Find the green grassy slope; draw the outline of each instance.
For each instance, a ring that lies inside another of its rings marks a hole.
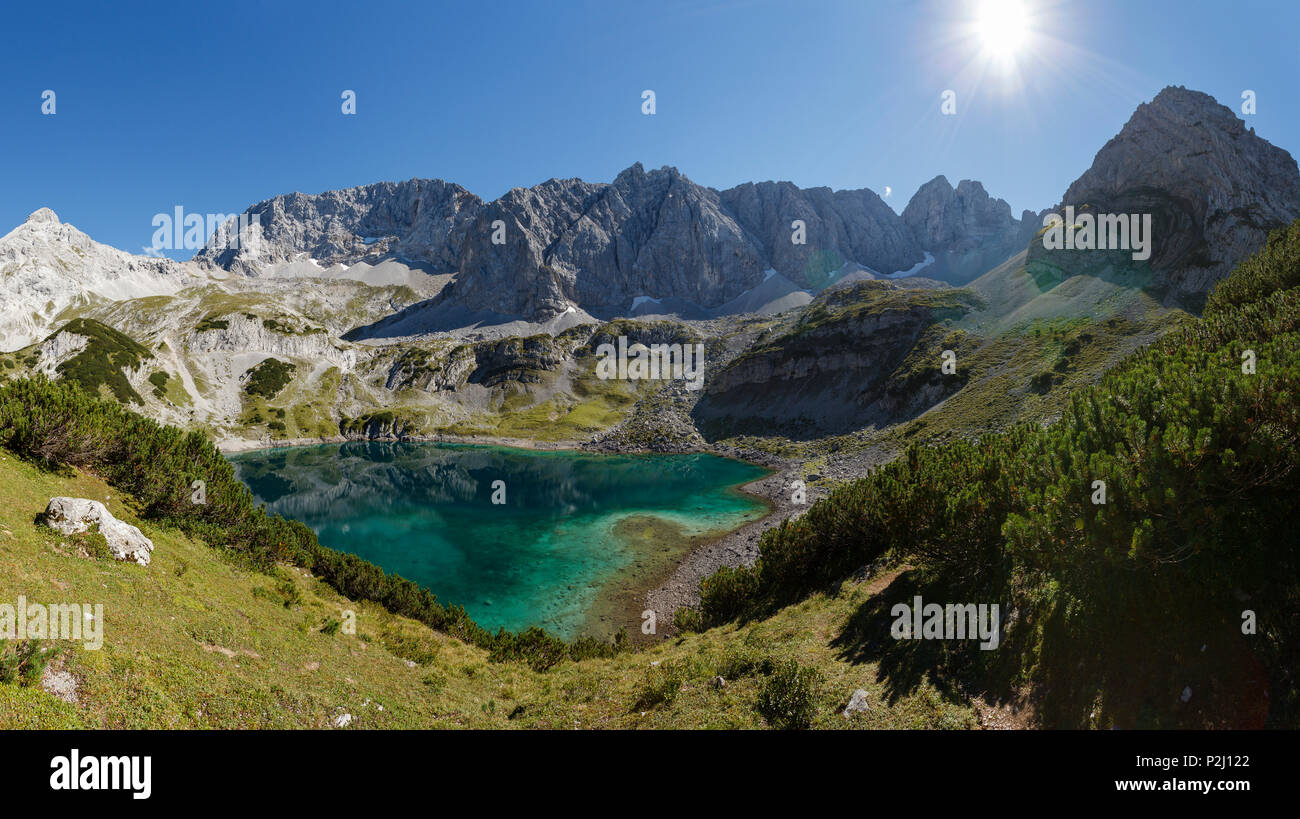
[[[520,662],[490,662],[488,653],[373,604],[350,601],[301,570],[282,565],[273,576],[240,567],[200,541],[138,516],[134,501],[90,473],[53,474],[0,450],[0,588],[11,605],[21,593],[30,601],[103,604],[104,646],[96,651],[64,643],[50,668],[70,672],[77,681],[77,703],[66,703],[38,687],[0,683],[0,728],[94,727],[99,728],[329,728],[341,713],[354,716],[349,728],[426,728],[764,727],[769,723],[756,707],[764,684],[772,675],[762,662],[794,659],[822,674],[811,699],[814,727],[964,727],[976,724],[972,707],[926,686],[891,703],[873,665],[844,658],[833,644],[854,609],[875,586],[854,584],[835,597],[818,597],[761,623],[694,635],[609,659],[564,662],[543,673]],[[115,515],[140,527],[156,543],[150,567],[78,556],[73,543],[32,521],[56,494],[102,499]],[[846,721],[838,712],[854,688],[868,689],[871,711]],[[348,609],[357,612],[356,635],[322,628]],[[722,671],[728,684],[718,689],[710,681]]]

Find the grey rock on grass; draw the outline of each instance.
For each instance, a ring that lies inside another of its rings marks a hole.
[[[136,527],[114,517],[101,502],[83,498],[55,497],[49,501],[43,517],[44,524],[56,530],[69,535],[90,531],[91,526],[97,526],[99,533],[103,535],[115,560],[134,562],[143,567],[149,565],[154,544]]]

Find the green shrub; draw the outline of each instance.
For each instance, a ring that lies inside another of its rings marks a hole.
[[[1207,299],[1204,314],[1210,316],[1236,306],[1260,301],[1272,293],[1300,286],[1300,219],[1286,227],[1277,229],[1270,234],[1264,248],[1237,266],[1231,275],[1216,286]]]
[[[291,324],[272,319],[262,319],[262,326],[269,331],[291,336],[298,335],[307,335],[322,334],[326,332],[324,328],[311,327],[299,329]],[[252,319],[257,317],[250,314],[248,317]]]
[[[253,591],[254,596],[258,597],[283,606],[285,608],[291,608],[302,604],[303,598],[300,590],[295,582],[291,578],[278,578],[273,587],[256,587]]]
[[[759,569],[746,567],[722,567],[714,574],[704,579],[701,584],[701,604],[696,615],[686,614],[685,619],[686,624],[700,630],[747,615],[753,608],[760,591]],[[678,622],[678,615],[674,614],[674,623]]]
[[[296,365],[268,357],[244,373],[246,379],[244,390],[247,394],[272,399],[287,385],[292,378],[292,374],[296,369]]]
[[[148,380],[154,386],[153,393],[157,398],[164,398],[166,394],[166,389],[169,378],[168,372],[160,371],[155,371],[150,375]]]
[[[384,633],[381,639],[386,648],[396,657],[413,662],[421,666],[428,666],[436,659],[439,649],[437,643],[395,631],[389,631]]]
[[[620,628],[608,643],[589,636],[579,637],[568,645],[569,658],[576,661],[595,658],[608,658],[630,648],[630,641],[625,628]]]
[[[698,608],[680,607],[673,614],[673,626],[682,632],[699,632],[705,630],[704,620]]]
[[[83,549],[88,557],[95,560],[110,560],[114,558],[106,538],[99,530],[98,524],[94,524],[88,531],[68,536],[69,541],[76,547]]]
[[[649,666],[639,688],[634,706],[637,711],[648,710],[661,704],[668,705],[674,702],[686,680],[682,667],[676,662],[671,661]]]
[[[208,331],[221,330],[228,329],[230,323],[226,320],[217,318],[213,315],[209,315],[200,321],[195,328],[195,332],[200,333]]]
[[[153,357],[149,350],[122,333],[97,321],[79,318],[68,322],[51,336],[67,333],[87,338],[87,343],[80,351],[57,366],[56,371],[65,381],[77,385],[90,394],[98,396],[100,387],[106,385],[118,402],[143,404],[143,400],[127,380],[125,373],[139,368],[144,360]]]
[[[18,640],[12,642],[5,640],[0,642],[0,683],[15,684],[26,687],[31,686],[39,682],[47,665],[58,653],[57,649],[47,647],[39,640]]]
[[[564,660],[570,658],[569,647],[561,640],[534,626],[516,635],[511,634],[503,629],[496,636],[489,659],[495,662],[510,660],[526,661],[535,671],[546,671]]]
[[[822,677],[818,669],[802,666],[792,659],[777,663],[772,673],[764,682],[759,695],[758,710],[773,727],[780,729],[808,729],[815,715],[815,702]]]
[[[769,654],[752,645],[741,644],[730,646],[716,668],[716,674],[727,680],[736,680],[751,676],[772,674],[776,667],[775,662]]]

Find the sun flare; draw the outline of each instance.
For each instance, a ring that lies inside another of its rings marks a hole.
[[[1016,0],[981,0],[977,13],[975,24],[978,37],[985,54],[994,61],[1005,66],[1014,64],[1018,55],[1025,44],[1029,34],[1028,19],[1022,4]]]

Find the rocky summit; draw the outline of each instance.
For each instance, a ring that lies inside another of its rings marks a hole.
[[[1097,154],[1090,168],[1066,189],[1057,212],[1069,205],[1098,214],[1152,214],[1153,250],[1150,262],[1155,285],[1175,298],[1196,301],[1239,260],[1261,246],[1269,231],[1300,217],[1300,171],[1292,155],[1255,134],[1233,111],[1204,93],[1180,87],[1166,87],[1150,102],[1141,104],[1121,130]],[[1081,271],[1092,262],[1077,258],[1060,263],[1065,275]],[[1039,246],[1031,245],[1031,261],[1050,261]]]
[[[43,338],[63,311],[101,302],[174,294],[199,279],[199,271],[167,259],[133,255],[95,241],[74,226],[62,222],[52,209],[41,207],[0,240],[0,349],[12,350]]]
[[[1025,249],[1038,227],[1035,214],[1025,210],[1019,220],[1013,217],[1010,206],[1003,200],[991,197],[979,181],[963,180],[954,188],[942,174],[920,187],[902,212],[902,218],[917,243],[933,255],[935,261],[927,266],[925,275],[940,278],[955,284],[964,283],[985,272],[1007,257]]]
[[[871,190],[802,189],[788,182],[747,183],[721,192],[697,184],[673,167],[647,171],[637,162],[608,183],[553,179],[529,188],[515,188],[493,202],[484,202],[459,186],[438,180],[385,183],[315,195],[293,194],[258,203],[247,211],[253,226],[237,245],[221,236],[195,256],[198,263],[252,276],[273,266],[310,258],[320,267],[397,257],[456,278],[436,298],[394,321],[357,334],[361,337],[420,335],[483,321],[544,323],[569,314],[606,318],[630,314],[647,300],[678,314],[699,317],[746,297],[778,273],[787,289],[768,294],[773,301],[795,290],[817,291],[851,269],[886,275],[924,266],[928,250],[971,249],[992,234],[998,235],[997,261],[1018,250],[1019,225],[1002,200],[990,200],[979,183],[962,182],[960,195],[973,214],[963,220],[955,208],[940,237],[912,227]]]

